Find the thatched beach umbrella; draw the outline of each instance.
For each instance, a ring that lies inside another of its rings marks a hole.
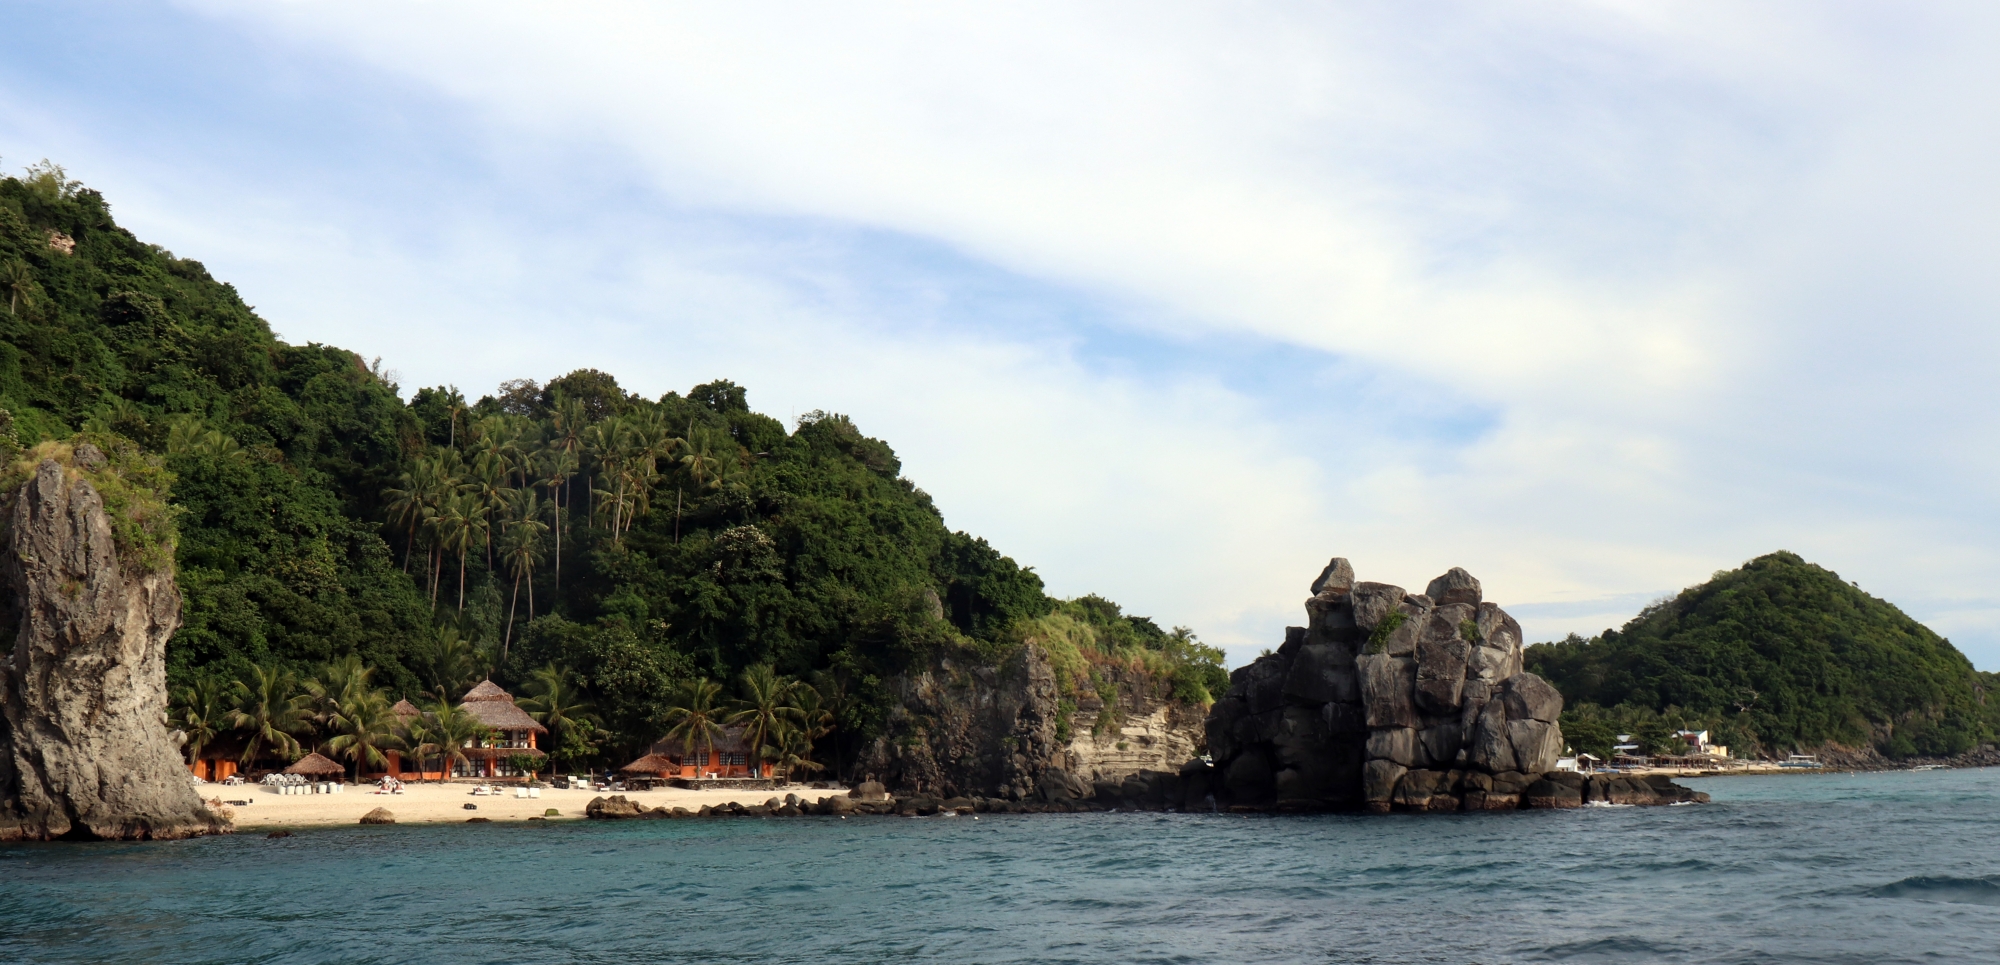
[[[345,775],[344,766],[315,752],[308,755],[284,769],[283,773],[319,778],[330,776],[337,779]]]
[[[678,776],[682,766],[661,754],[648,754],[619,769],[621,774],[662,777],[669,776]]]

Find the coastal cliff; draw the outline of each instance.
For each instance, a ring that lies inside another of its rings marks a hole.
[[[883,731],[848,769],[852,779],[874,779],[903,795],[972,796],[1021,801],[1083,799],[1142,775],[1175,773],[1201,752],[1204,714],[1201,707],[1172,698],[1164,683],[1139,670],[1108,666],[1096,668],[1096,687],[1066,694],[1045,650],[1030,641],[994,665],[971,652],[939,656],[919,671],[894,678],[887,684],[895,700]]]
[[[87,444],[37,449],[30,477],[12,494],[5,512],[5,555],[0,564],[5,593],[0,625],[11,637],[11,654],[0,670],[0,840],[73,838],[171,839],[225,831],[228,823],[208,810],[193,790],[166,721],[165,645],[180,620],[180,597],[173,578],[171,545],[146,547],[143,538],[164,528],[164,514],[146,519],[157,507],[130,493],[97,447]],[[121,546],[99,485],[130,495],[117,520],[128,538]]]
[[[1075,709],[1069,716],[1068,770],[1095,785],[1120,783],[1142,772],[1173,772],[1200,755],[1205,747],[1205,708],[1172,698],[1165,681],[1141,670],[1109,667],[1098,669],[1102,686],[1098,691],[1081,693],[1074,699]]]

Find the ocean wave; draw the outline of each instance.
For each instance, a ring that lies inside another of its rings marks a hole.
[[[1637,938],[1627,937],[1609,937],[1598,939],[1547,946],[1533,954],[1533,960],[1558,961],[1585,959],[1593,961],[1613,960],[1658,961],[1679,956],[1680,949],[1666,947]]]
[[[2000,876],[1965,878],[1946,876],[1914,876],[1888,884],[1868,889],[1865,893],[1875,897],[1958,904],[2000,906]]]

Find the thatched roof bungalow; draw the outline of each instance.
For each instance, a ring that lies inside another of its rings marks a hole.
[[[340,777],[346,773],[346,767],[314,751],[284,769],[283,773],[315,778]]]
[[[460,709],[491,730],[495,736],[462,749],[472,766],[469,771],[462,765],[457,766],[461,776],[485,777],[514,776],[518,773],[506,764],[507,759],[517,755],[545,758],[546,754],[537,747],[539,735],[548,733],[547,728],[517,706],[513,697],[490,680],[485,680],[471,689],[463,699]]]
[[[646,755],[627,768],[657,758],[670,762],[679,770],[659,775],[665,777],[707,778],[712,777],[750,777],[749,749],[743,737],[744,727],[736,725],[724,727],[711,748],[698,741],[690,750],[683,740],[663,739],[654,743]]]

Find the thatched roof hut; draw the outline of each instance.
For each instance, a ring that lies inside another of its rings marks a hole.
[[[547,734],[547,729],[515,704],[512,696],[487,679],[465,694],[461,707],[478,722],[494,730],[507,731],[532,731]]]
[[[284,769],[283,773],[314,777],[337,776],[343,775],[346,770],[344,766],[314,751]]]
[[[744,725],[728,725],[721,728],[721,733],[716,736],[712,746],[698,739],[690,746],[682,739],[661,738],[649,747],[649,755],[680,757],[686,754],[710,750],[718,754],[748,754],[748,745],[743,736],[746,729]]]
[[[391,709],[392,714],[401,721],[422,716],[421,710],[405,698],[398,701]]]
[[[681,765],[660,754],[648,754],[619,769],[621,774],[663,776],[676,776],[680,774]]]

